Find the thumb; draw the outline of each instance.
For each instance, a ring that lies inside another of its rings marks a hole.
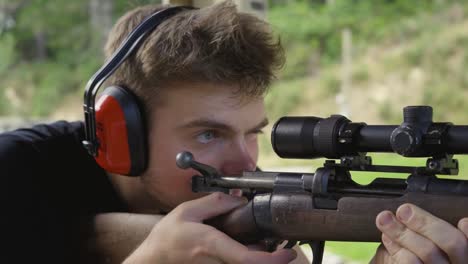
[[[459,221],[457,227],[458,225],[458,229],[459,229],[464,233],[467,238],[468,238],[468,218],[464,218]]]
[[[184,203],[182,207],[181,217],[192,221],[199,222],[228,212],[239,206],[247,204],[248,200],[244,197],[237,197],[225,194],[220,192],[217,192],[195,200],[189,201]]]

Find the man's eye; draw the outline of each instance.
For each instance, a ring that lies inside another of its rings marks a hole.
[[[214,131],[206,131],[198,135],[197,136],[197,141],[204,144],[208,143],[217,137]]]

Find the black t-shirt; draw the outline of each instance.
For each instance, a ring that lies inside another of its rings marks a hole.
[[[84,125],[80,122],[69,123],[61,121],[48,125],[39,125],[29,129],[22,129],[11,132],[0,134],[0,169],[1,181],[0,186],[2,206],[1,214],[2,222],[0,239],[4,240],[0,256],[2,263],[69,263],[80,262],[78,245],[89,232],[89,226],[83,223],[88,223],[92,216],[101,212],[122,212],[127,210],[113,188],[104,170],[98,166],[94,160],[81,145],[84,135]]]

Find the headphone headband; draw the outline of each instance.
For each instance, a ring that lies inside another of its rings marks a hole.
[[[84,96],[85,132],[85,138],[83,144],[90,154],[97,158],[99,143],[96,136],[95,100],[98,91],[104,81],[137,49],[150,33],[165,20],[184,10],[194,9],[193,7],[183,6],[177,6],[161,10],[154,13],[148,17],[137,26],[125,39],[120,46],[106,62],[91,78],[87,83]]]

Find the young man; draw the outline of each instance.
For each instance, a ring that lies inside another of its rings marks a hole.
[[[46,262],[51,263],[90,262],[94,256],[104,262],[147,263],[289,263],[297,254],[293,250],[280,249],[272,253],[262,251],[260,245],[242,245],[203,221],[243,205],[246,201],[242,198],[218,193],[205,196],[191,192],[190,179],[197,172],[176,168],[175,155],[184,149],[192,152],[197,161],[210,165],[225,175],[237,175],[246,170],[255,170],[258,154],[257,135],[267,123],[263,97],[273,77],[274,70],[283,64],[282,50],[265,23],[250,15],[238,13],[232,3],[222,3],[205,9],[184,11],[168,19],[152,32],[138,50],[113,73],[108,82],[129,88],[141,100],[146,115],[149,152],[148,168],[138,177],[134,178],[104,172],[81,145],[84,135],[83,124],[61,122],[0,135],[0,162],[5,169],[2,193],[8,207],[5,239],[9,244],[3,255],[11,262]],[[384,247],[379,248],[373,263],[442,263],[446,262],[461,263],[467,260],[466,221],[461,221],[458,229],[411,205],[399,207],[396,218],[392,213],[384,212],[377,217],[377,225],[383,233]],[[126,36],[146,17],[158,10],[157,6],[144,6],[128,12],[114,26],[106,46],[107,57],[114,52]]]

